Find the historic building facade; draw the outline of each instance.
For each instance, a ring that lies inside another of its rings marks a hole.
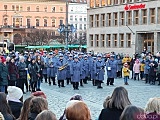
[[[65,1],[61,1],[57,0],[58,1],[48,0],[5,0],[0,0],[0,41],[7,40],[7,39],[13,42],[18,39],[19,43],[23,42],[23,37],[27,35],[25,34],[35,29],[42,29],[53,30],[52,34],[60,34],[57,32],[58,26],[59,28],[60,23],[65,23],[66,15],[66,6]]]
[[[141,52],[145,49],[149,52],[155,53],[160,50],[160,5],[159,0],[89,0],[87,9],[88,7],[87,15],[88,19],[87,40],[88,50],[93,50],[96,52],[109,52],[114,51],[117,53],[127,53],[132,54],[136,52],[140,53]]]

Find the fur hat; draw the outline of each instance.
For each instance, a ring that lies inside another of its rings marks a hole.
[[[23,93],[21,89],[17,87],[13,86],[8,86],[7,90],[8,92],[8,97],[7,95],[8,99],[20,100],[20,99],[23,95]]]

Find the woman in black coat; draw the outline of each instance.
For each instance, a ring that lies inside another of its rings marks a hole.
[[[126,89],[123,87],[119,87],[115,88],[113,92],[111,97],[108,97],[106,101],[104,106],[107,108],[102,109],[102,110],[99,116],[99,120],[119,120],[119,119],[121,115],[121,114],[126,106],[131,104],[131,103],[128,97],[128,93]]]
[[[9,75],[9,81],[8,86],[16,86],[16,82],[19,77],[17,66],[16,67],[14,58],[11,58],[11,59],[8,65]]]

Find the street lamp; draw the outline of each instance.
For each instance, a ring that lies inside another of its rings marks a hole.
[[[60,24],[58,30],[59,33],[64,33],[65,35],[65,42],[66,46],[65,49],[68,50],[68,35],[69,33],[73,33],[76,32],[76,28],[72,25],[74,24],[63,25],[65,24]]]

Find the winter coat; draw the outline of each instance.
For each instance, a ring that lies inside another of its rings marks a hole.
[[[135,73],[140,73],[140,63],[135,63],[133,67],[134,74]]]
[[[31,78],[31,82],[38,81],[38,75],[40,70],[38,64],[36,63],[32,64],[29,64],[28,68],[28,72],[29,72]]]
[[[82,72],[81,79],[84,79],[86,77],[85,70],[85,64],[84,66],[85,62],[84,64],[84,58],[83,60],[82,58],[78,60],[80,61],[82,68]]]
[[[26,63],[25,62],[21,63],[23,62],[19,62],[17,67],[18,67],[19,74],[19,78],[22,79],[27,79],[27,71],[25,70],[26,66]]]
[[[70,66],[70,67],[71,81],[74,82],[79,82],[81,78],[82,72],[82,63],[81,65],[80,61],[75,62],[77,61],[73,61]]]
[[[67,75],[66,73],[66,78],[71,78],[70,69],[71,63],[72,65],[73,60],[68,59],[68,65],[66,69]]]
[[[10,80],[15,81],[19,78],[18,70],[16,65],[14,64],[16,63],[12,63],[10,62],[8,66],[9,76],[10,76]]]
[[[117,76],[117,69],[118,65],[116,60],[108,60],[106,64],[107,74],[108,78],[116,78]],[[108,68],[109,66],[111,69],[110,71]]]
[[[124,57],[122,60],[123,65],[124,63],[128,63],[130,66],[131,58],[130,57],[126,58],[128,57]]]
[[[63,60],[65,59],[61,60],[59,59],[56,64],[57,70],[57,80],[65,80],[66,78],[66,68],[62,69],[64,70],[59,70],[59,68],[69,63],[66,62],[68,61]]]
[[[154,66],[150,66],[152,65],[150,63],[149,75],[154,76],[156,76],[156,72],[158,65],[158,63],[154,61],[152,61],[150,62],[154,64]]]
[[[144,70],[144,74],[149,74],[149,70],[150,68],[149,63],[150,65],[150,60],[146,60],[144,61],[145,63]]]
[[[123,67],[122,72],[123,70],[124,75],[123,73],[124,76],[129,76],[130,72],[129,73],[130,69],[129,71],[128,67]]]
[[[0,81],[0,86],[2,86],[6,85],[7,87],[8,83],[8,74],[9,76],[8,70],[8,66],[1,63],[0,64],[0,78],[1,76]]]
[[[123,110],[115,108],[104,108],[106,109],[102,109],[101,114],[100,112],[99,120],[119,120],[121,115],[123,111]]]
[[[47,66],[45,62],[43,65],[42,63],[42,74],[44,74],[42,75],[47,74]]]
[[[23,103],[22,102],[18,102],[10,101],[9,99],[8,103],[11,109],[12,113],[16,119],[18,119],[20,115],[22,106],[23,106]]]
[[[118,63],[117,70],[120,71],[121,71],[123,66],[122,61],[122,59],[117,59],[117,65]]]
[[[92,61],[91,64],[90,68],[91,74],[91,79],[95,80],[96,76],[95,71],[95,67],[96,63],[95,65],[96,61]]]
[[[95,62],[94,71],[96,73],[93,73],[97,76],[96,77],[95,79],[101,81],[105,80],[104,79],[104,72],[105,74],[104,67],[105,65],[103,61],[101,60],[99,60]]]
[[[56,75],[56,69],[57,71],[56,66],[56,62],[58,62],[54,59],[52,58],[48,58],[46,59],[47,71],[47,76],[50,77],[55,77]]]
[[[84,59],[84,65],[85,77],[88,77],[90,72],[89,65],[89,60],[85,59],[87,60]]]

